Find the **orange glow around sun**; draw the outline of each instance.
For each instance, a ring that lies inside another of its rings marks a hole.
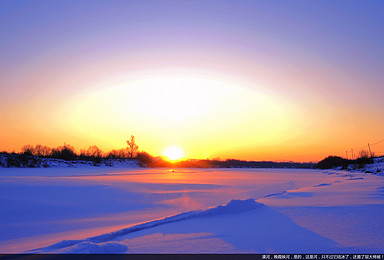
[[[178,147],[174,146],[170,146],[164,150],[163,155],[167,157],[169,160],[174,161],[181,159],[184,155],[183,151]]]

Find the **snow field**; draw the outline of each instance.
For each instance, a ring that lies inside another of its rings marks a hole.
[[[16,252],[65,253],[275,253],[315,252],[324,253],[363,252],[380,253],[384,247],[384,236],[380,230],[384,230],[384,184],[383,177],[365,173],[353,173],[333,170],[327,171],[284,169],[177,169],[134,169],[127,170],[109,169],[74,169],[51,168],[47,169],[0,169],[0,200],[2,207],[0,234],[0,251],[4,253]]]

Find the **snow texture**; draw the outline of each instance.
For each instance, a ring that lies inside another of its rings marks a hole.
[[[53,250],[57,252],[66,253],[120,253],[127,249],[125,246],[117,243],[107,243],[117,237],[126,235],[131,233],[158,226],[194,218],[214,216],[226,214],[232,214],[244,212],[259,208],[264,205],[257,202],[252,198],[244,200],[232,200],[225,205],[221,205],[203,210],[192,211],[179,214],[144,223],[117,231],[93,237],[88,238],[84,240],[65,240],[45,248],[35,251],[38,252],[49,252]],[[62,250],[67,247],[69,249]]]
[[[215,253],[296,253],[300,252],[339,253],[380,253],[384,247],[384,178],[375,174],[356,171],[293,169],[174,169],[87,167],[82,168],[68,167],[46,168],[0,168],[0,205],[2,205],[0,217],[0,253]]]
[[[116,242],[95,243],[91,242],[84,241],[65,248],[61,250],[56,251],[59,253],[70,253],[77,254],[81,253],[84,254],[84,253],[91,254],[118,254],[127,252],[128,247],[120,243]]]
[[[367,164],[361,167],[360,165],[353,165],[355,164],[348,165],[347,170],[347,171],[352,172],[360,172],[373,174],[378,175],[384,175],[384,157],[377,157],[379,158],[374,158],[374,163],[370,164]],[[341,167],[338,167],[337,170],[341,170]]]

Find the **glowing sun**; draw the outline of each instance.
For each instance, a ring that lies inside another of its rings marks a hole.
[[[164,150],[163,155],[167,157],[172,161],[178,160],[184,156],[183,151],[179,148],[175,146],[170,146]]]

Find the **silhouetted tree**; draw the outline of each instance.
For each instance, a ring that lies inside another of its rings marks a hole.
[[[116,150],[114,150],[116,149],[112,150],[109,152],[108,153],[106,156],[106,158],[111,159],[115,159],[119,158]]]
[[[87,156],[95,158],[101,158],[103,154],[102,150],[95,145],[94,146],[90,146],[87,150],[86,155],[87,153]]]
[[[361,150],[359,153],[359,158],[369,158],[370,156],[367,150]]]
[[[24,145],[21,149],[21,153],[25,155],[33,155],[34,149],[32,145]]]
[[[74,160],[77,156],[74,147],[67,144],[64,144],[64,146],[60,146],[56,148],[52,149],[52,157],[55,158],[67,160]]]
[[[136,155],[138,148],[138,146],[135,141],[135,138],[132,134],[129,141],[128,139],[127,142],[128,146],[127,148],[129,156],[131,159]]]
[[[88,155],[87,157],[87,150],[83,149],[81,149],[79,153],[79,157],[82,159],[87,159]]]
[[[42,145],[38,144],[36,145],[35,145],[34,149],[33,154],[37,156],[42,156]]]
[[[128,158],[128,150],[126,149],[120,149],[118,150],[112,150],[107,154],[106,158],[113,159],[121,159]]]
[[[51,156],[52,152],[52,148],[51,148],[47,146],[42,146],[39,148],[40,150],[41,157],[42,156],[46,157]]]
[[[337,156],[329,156],[317,163],[316,168],[325,169],[327,169],[340,166],[346,166],[351,161]]]
[[[140,151],[142,152],[138,152],[136,158],[137,159],[148,166],[152,164],[153,161],[153,157],[148,153],[144,151]]]

